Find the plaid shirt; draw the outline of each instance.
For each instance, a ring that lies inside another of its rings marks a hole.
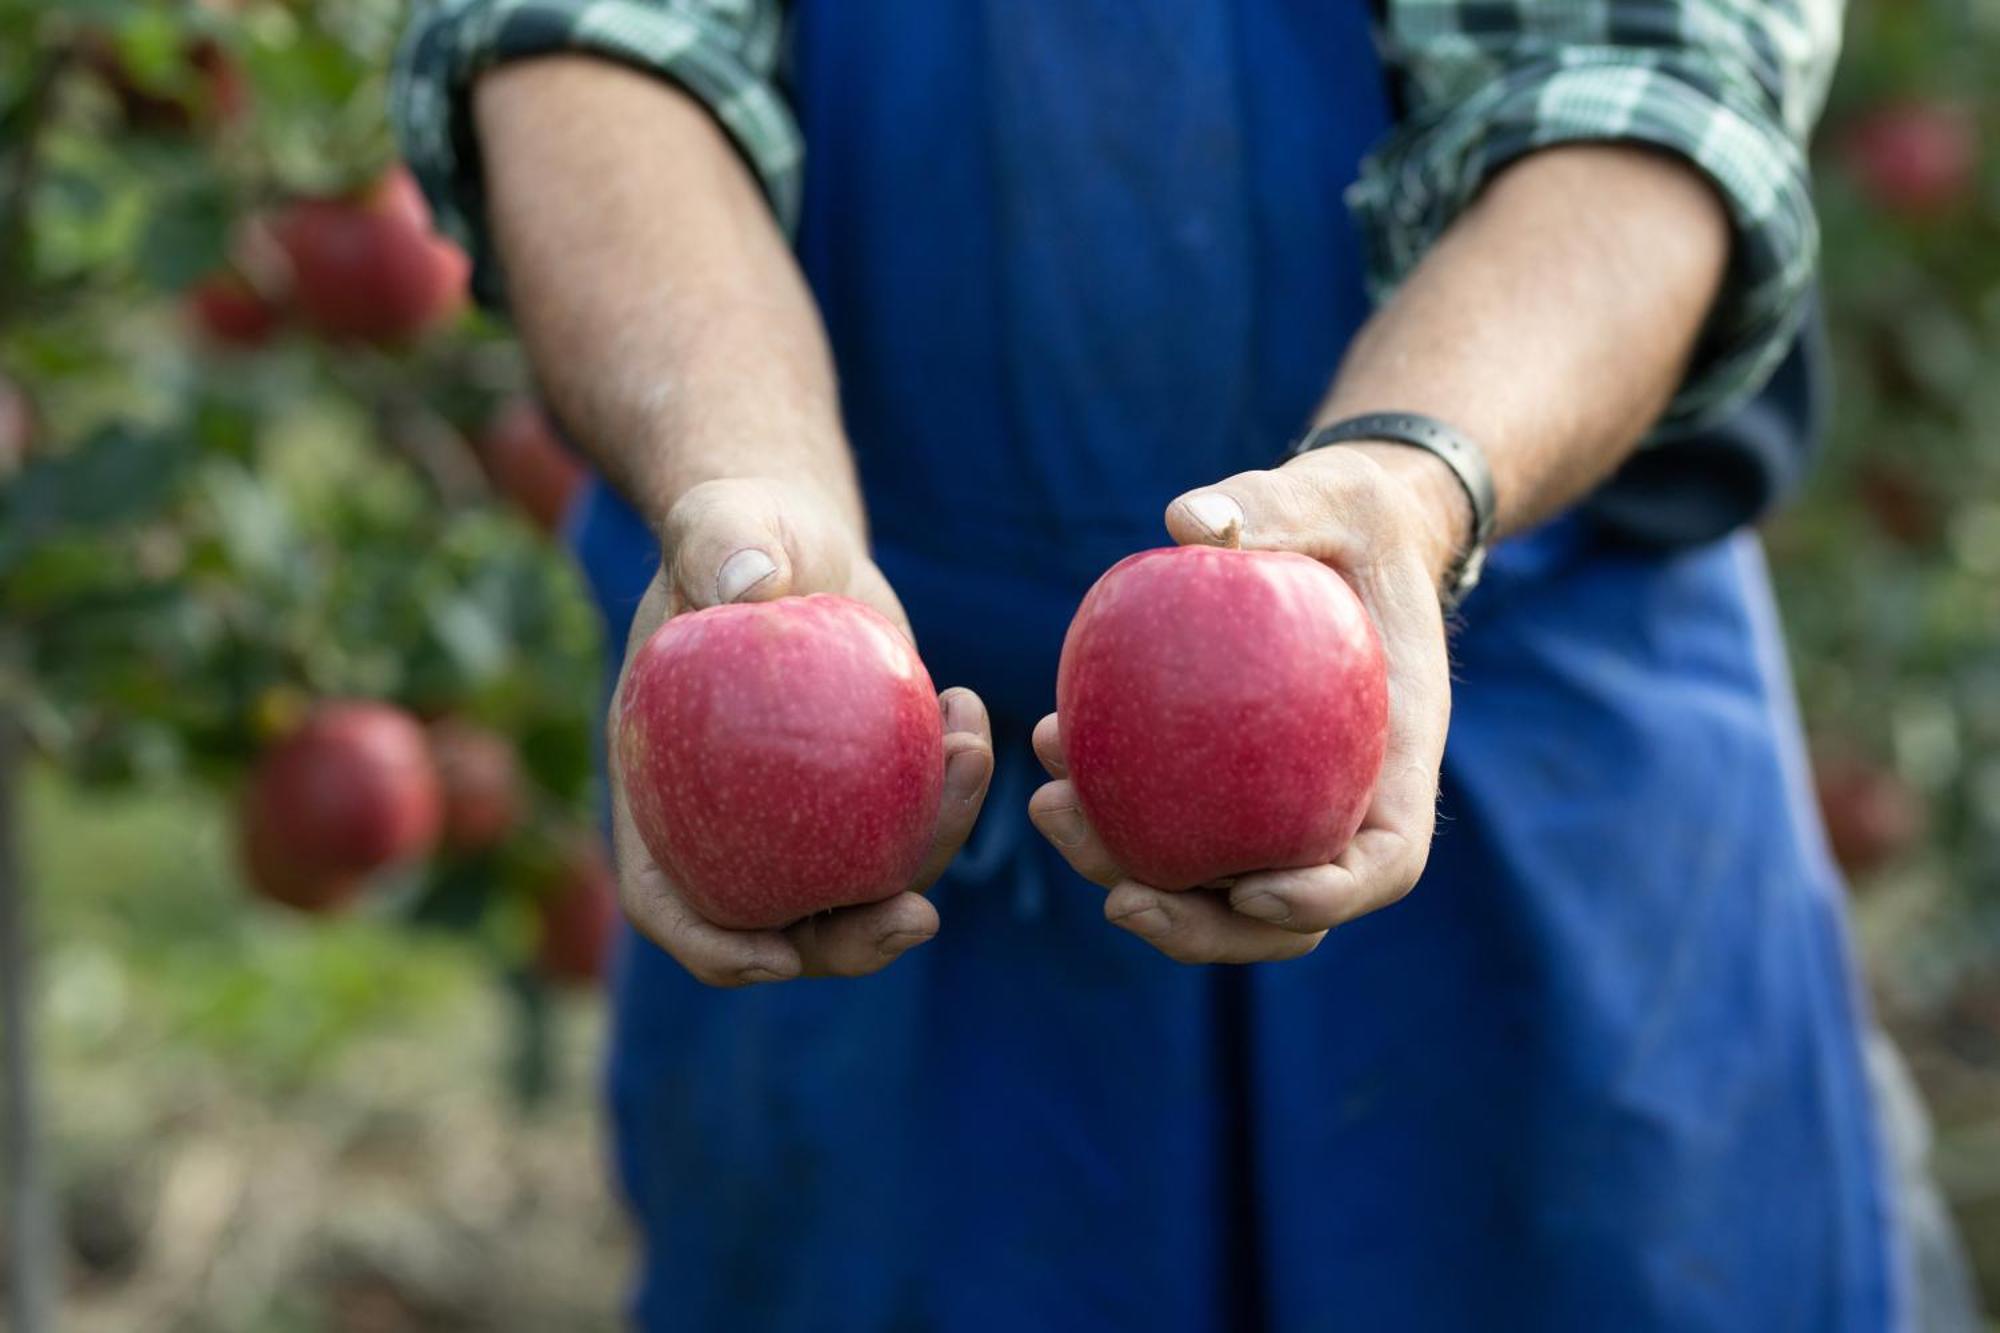
[[[1731,212],[1736,238],[1731,272],[1692,373],[1668,412],[1666,426],[1684,428],[1717,418],[1760,386],[1792,340],[1815,265],[1818,240],[1803,142],[1821,105],[1838,46],[1841,0],[1385,0],[1382,28],[1385,55],[1404,93],[1402,122],[1366,163],[1348,199],[1369,240],[1372,287],[1386,296],[1497,170],[1527,152],[1561,142],[1619,140],[1653,145],[1690,161],[1711,180]],[[559,50],[589,51],[669,78],[707,106],[757,173],[777,215],[789,228],[799,209],[803,147],[796,123],[774,79],[785,22],[782,0],[430,0],[413,23],[399,58],[391,105],[404,153],[437,208],[440,226],[473,253],[482,294],[498,300],[499,278],[483,229],[483,195],[466,94],[479,71],[501,62]]]

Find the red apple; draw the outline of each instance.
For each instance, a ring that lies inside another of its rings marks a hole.
[[[1856,476],[1857,493],[1866,511],[1884,535],[1900,546],[1911,549],[1932,548],[1941,538],[1945,518],[1937,498],[1911,467],[1881,459],[1870,459],[1862,464]]]
[[[494,488],[517,504],[543,532],[552,533],[559,528],[587,475],[585,465],[561,439],[546,414],[534,401],[524,398],[510,402],[497,413],[476,443],[475,449]]]
[[[1343,579],[1326,565],[1297,554],[1178,546],[1144,552],[1115,564],[1090,590],[1068,630],[1057,675],[1058,710],[1065,759],[1084,814],[1120,865],[1137,880],[1164,889],[1186,889],[1249,871],[1320,864],[1334,859],[1354,836],[1370,800],[1383,758],[1387,723],[1387,688],[1383,651],[1365,610]]]
[[[206,276],[187,291],[185,298],[190,318],[198,331],[210,342],[223,347],[248,350],[266,345],[283,324],[283,310],[263,297],[243,276],[227,268]]]
[[[464,721],[448,719],[433,724],[430,731],[431,750],[441,784],[443,805],[442,836],[445,845],[459,852],[478,852],[501,843],[519,822],[522,803],[522,776],[513,744],[500,734]]]
[[[698,913],[720,926],[748,929],[782,926],[824,909],[882,900],[907,887],[931,846],[943,787],[942,721],[929,675],[909,640],[877,612],[849,599],[815,594],[756,604],[733,604],[677,616],[656,631],[629,664],[615,738],[628,801],[645,846]]]
[[[266,861],[296,869],[302,875],[321,879],[357,876],[426,855],[440,836],[441,792],[423,727],[402,710],[375,701],[325,703],[313,711],[299,728],[265,751],[251,776],[246,818]]]
[[[321,914],[339,910],[357,897],[366,884],[362,875],[310,867],[299,863],[282,843],[270,806],[253,799],[245,800],[239,823],[240,853],[245,876],[253,892],[266,899],[303,912]]]
[[[1963,201],[1972,191],[1978,171],[1979,147],[1977,127],[1967,108],[1945,103],[1915,100],[1876,107],[1849,127],[1839,146],[1844,164],[1868,198],[1881,209],[1904,216],[1919,217],[1937,214]]]
[[[293,204],[273,222],[272,233],[290,261],[295,309],[302,323],[325,338],[388,344],[404,342],[449,320],[464,307],[470,266],[465,254],[431,230],[430,217],[414,179],[399,167],[359,197],[305,200]]]
[[[1862,875],[1879,869],[1905,854],[1922,836],[1926,822],[1924,807],[1917,795],[1895,772],[1849,755],[1821,755],[1814,764],[1817,793],[1829,841],[1837,861],[1849,874]]]
[[[613,872],[601,847],[594,841],[579,841],[566,856],[554,880],[537,900],[538,935],[536,969],[546,980],[564,984],[586,984],[600,980],[605,972],[620,915]]]

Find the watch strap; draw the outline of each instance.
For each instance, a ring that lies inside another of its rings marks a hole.
[[[1347,443],[1394,443],[1421,449],[1439,458],[1453,472],[1467,495],[1473,517],[1473,532],[1448,572],[1443,593],[1447,606],[1454,606],[1477,584],[1495,521],[1496,501],[1492,473],[1483,449],[1467,436],[1446,423],[1419,413],[1383,412],[1350,417],[1314,430],[1291,446],[1290,458],[1312,450]]]

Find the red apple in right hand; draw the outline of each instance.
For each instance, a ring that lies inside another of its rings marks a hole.
[[[622,684],[616,743],[626,801],[646,849],[696,912],[715,925],[737,929],[774,929],[831,908],[881,901],[909,887],[933,843],[945,772],[941,716],[930,677],[909,640],[878,612],[845,597],[812,595],[714,607],[670,618],[633,656]]]
[[[1064,759],[1084,815],[1127,875],[1156,889],[1187,889],[1246,872],[1324,864],[1336,858],[1359,828],[1381,769],[1387,735],[1387,686],[1384,653],[1367,613],[1342,577],[1318,561],[1293,553],[1188,546],[1146,551],[1119,562],[1091,587],[1068,631],[1058,670],[1057,705]]]

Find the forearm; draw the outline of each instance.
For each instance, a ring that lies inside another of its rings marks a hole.
[[[506,272],[512,313],[542,386],[562,420],[622,493],[657,527],[678,496],[704,481],[757,476],[813,486],[861,531],[861,502],[841,427],[831,357],[813,300],[754,180],[720,129],[694,101],[656,79],[592,58],[563,56],[505,66],[480,78],[474,106],[495,234]]]
[[[1390,409],[1427,413],[1454,424],[1483,444],[1495,475],[1500,534],[1528,528],[1582,496],[1627,458],[1679,385],[1729,259],[1729,229],[1721,203],[1691,167],[1660,154],[1614,146],[1582,146],[1533,154],[1495,179],[1352,344],[1316,421]],[[1433,530],[1432,567],[1441,571],[1466,536],[1469,511],[1451,473],[1417,450],[1387,446],[1369,452],[1419,490]]]

